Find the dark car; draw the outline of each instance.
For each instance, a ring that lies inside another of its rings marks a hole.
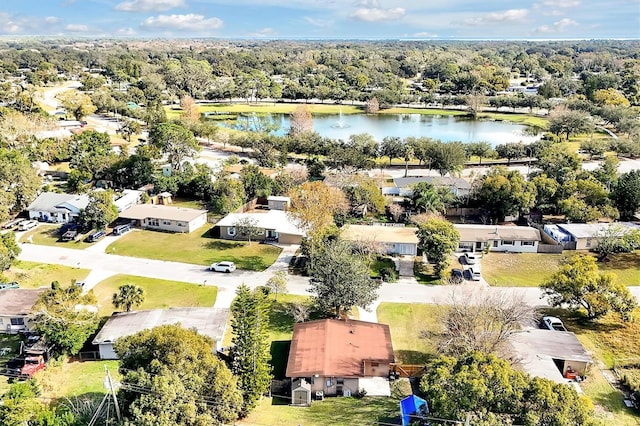
[[[67,242],[69,241],[73,241],[77,239],[79,234],[77,230],[67,230],[61,237],[61,241]]]
[[[459,284],[463,282],[465,278],[464,279],[464,274],[463,270],[459,269],[451,269],[450,281],[455,284]]]

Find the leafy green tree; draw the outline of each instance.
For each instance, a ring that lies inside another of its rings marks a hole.
[[[72,136],[70,144],[71,157],[70,164],[71,169],[88,176],[91,179],[100,179],[105,175],[107,171],[117,159],[112,150],[110,138],[106,132],[102,133],[90,130]]]
[[[551,113],[549,119],[549,131],[557,135],[565,134],[567,141],[572,134],[588,133],[593,130],[593,126],[590,115],[588,113],[581,111],[565,109],[560,109]]]
[[[0,423],[4,426],[74,426],[78,424],[72,413],[63,405],[59,405],[58,407],[50,408],[38,401],[41,391],[35,379],[26,381],[13,383],[2,397],[3,402],[0,406]]]
[[[285,294],[287,291],[287,271],[276,271],[269,279],[266,284],[266,286],[271,292],[275,294],[275,300],[277,301],[278,294]]]
[[[538,160],[537,165],[543,173],[557,181],[561,185],[566,181],[574,179],[576,174],[580,168],[582,162],[579,156],[575,152],[571,152],[565,145],[559,144],[552,144],[541,149],[537,156]]]
[[[310,272],[312,276],[310,291],[314,294],[314,299],[318,306],[328,311],[332,311],[336,318],[339,318],[342,312],[348,312],[355,306],[366,308],[377,299],[377,294],[380,284],[371,279],[369,269],[363,258],[354,254],[349,243],[339,240],[325,242],[318,250],[312,253],[312,264]]]
[[[230,354],[232,371],[238,379],[238,386],[243,396],[243,414],[249,413],[256,406],[260,398],[267,390],[271,381],[270,350],[270,345],[268,332],[270,304],[265,293],[259,290],[251,291],[244,283],[236,291],[236,297],[233,302],[231,308],[232,317],[231,324],[233,336]]]
[[[428,182],[419,182],[413,186],[413,191],[411,197],[411,202],[418,212],[423,211],[426,213],[430,213],[445,214],[447,201],[446,196],[443,192],[436,188]],[[443,188],[445,191],[449,192],[449,189]]]
[[[78,308],[79,305],[96,305],[96,299],[92,292],[84,295],[80,286],[72,285],[64,288],[57,282],[53,282],[50,290],[42,293],[31,314],[31,319],[35,326],[35,330],[40,333],[64,353],[74,355],[79,352],[89,337],[94,333],[98,326],[99,320],[97,313],[85,308]]]
[[[417,233],[419,241],[418,246],[427,257],[430,262],[434,264],[434,269],[437,276],[442,277],[444,272],[448,266],[450,261],[449,258],[458,246],[460,239],[460,234],[451,223],[443,219],[433,217],[420,224]]]
[[[550,303],[554,306],[567,305],[575,309],[582,309],[586,312],[586,316],[590,321],[604,316],[611,310],[619,314],[624,321],[630,320],[634,309],[637,305],[637,301],[626,286],[617,281],[615,275],[608,273],[600,273],[594,257],[586,255],[576,255],[564,263],[556,273],[541,286]]]
[[[151,158],[138,152],[112,165],[109,172],[110,177],[116,187],[121,189],[134,188],[139,188],[151,182],[154,170],[154,167]]]
[[[509,165],[511,160],[525,157],[525,145],[521,142],[517,142],[515,143],[508,143],[496,146],[496,151],[499,157],[503,158],[507,158]]]
[[[466,159],[466,153],[464,148],[464,144],[457,142],[441,143],[434,144],[430,151],[431,163],[431,167],[439,172],[441,176],[461,171]]]
[[[13,265],[21,251],[21,249],[16,240],[14,232],[7,232],[0,235],[0,273],[8,269]]]
[[[119,339],[114,343],[114,348],[120,360],[120,372],[122,376],[122,386],[117,394],[122,405],[126,423],[144,426],[192,426],[229,424],[235,421],[242,408],[242,397],[237,387],[237,380],[224,363],[213,352],[215,343],[208,337],[199,334],[193,330],[188,330],[178,325],[164,325]]]
[[[157,148],[161,152],[168,155],[168,158],[173,170],[182,170],[184,160],[195,155],[200,149],[199,145],[192,132],[186,128],[180,125],[172,123],[160,123],[153,126],[149,132],[149,139],[150,145]]]
[[[92,114],[96,111],[96,106],[94,106],[90,97],[86,94],[73,90],[69,90],[58,95],[59,100],[66,110],[72,114],[76,120],[80,120],[86,116]]]
[[[246,200],[246,196],[243,185],[238,179],[234,179],[225,174],[217,176],[217,177],[213,184],[211,200],[213,210],[223,214],[227,214],[235,210],[243,204]]]
[[[345,193],[353,210],[365,205],[367,211],[376,214],[384,212],[386,201],[379,188],[376,180],[367,176],[356,175],[350,177],[344,184],[340,186]]]
[[[530,378],[526,373],[512,368],[508,361],[502,360],[493,355],[471,352],[457,359],[451,357],[441,356],[430,362],[420,382],[420,388],[429,404],[430,412],[433,416],[464,422],[468,417],[472,424],[519,424],[527,426],[544,425],[595,425],[593,405],[587,397],[580,396],[573,387],[546,379]]]
[[[536,188],[535,205],[542,208],[547,207],[552,207],[555,201],[555,196],[560,186],[554,179],[548,177],[544,174],[540,174],[531,178],[531,181]]]
[[[519,171],[515,170],[510,170],[504,167],[494,167],[484,176],[483,176],[475,194],[475,198],[488,213],[499,221],[503,221],[507,215],[522,214],[535,205],[535,199],[537,192],[535,185],[531,182],[527,182]]]
[[[104,230],[112,222],[118,217],[118,211],[113,201],[114,193],[110,190],[104,191],[92,191],[89,196],[89,202],[86,208],[80,212],[78,219],[79,223],[90,229]]]
[[[392,160],[395,158],[402,158],[404,155],[404,151],[405,151],[402,140],[398,137],[385,137],[382,142],[380,146],[380,155],[389,157],[389,165],[391,165]]]
[[[0,149],[0,222],[4,222],[10,218],[12,212],[18,212],[26,208],[35,197],[41,185],[41,180],[25,155],[18,150],[12,150]]]
[[[139,286],[132,284],[126,284],[118,287],[118,292],[113,294],[112,301],[113,305],[118,309],[125,308],[126,312],[130,312],[132,308],[140,305],[144,302],[145,296],[144,290]]]
[[[477,164],[482,164],[482,158],[494,158],[497,154],[492,148],[489,142],[482,141],[480,142],[473,142],[465,144],[465,149],[468,156],[475,156],[479,157],[479,163]]]
[[[631,220],[640,207],[640,170],[633,170],[620,176],[612,192],[611,197],[613,200],[620,213],[621,218]]]
[[[121,123],[117,133],[119,133],[126,137],[127,141],[131,143],[131,136],[141,133],[141,126],[139,122],[135,120],[129,119],[124,119]]]
[[[272,191],[273,180],[263,173],[257,165],[248,164],[243,166],[240,172],[240,179],[244,187],[244,191],[248,199],[252,199],[258,196],[265,197],[271,195]]]

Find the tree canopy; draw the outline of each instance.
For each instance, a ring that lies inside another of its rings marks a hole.
[[[460,235],[453,225],[453,224],[444,219],[433,217],[419,224],[417,234],[419,241],[418,246],[428,258],[429,262],[433,263],[436,275],[441,276],[449,264],[449,258],[458,246]]]
[[[486,210],[489,216],[496,218],[499,221],[504,221],[507,215],[521,214],[527,211],[534,206],[537,193],[535,185],[531,182],[526,181],[520,172],[516,170],[510,170],[504,167],[494,167],[486,175],[482,177],[479,185],[476,191],[475,196],[481,207]]]

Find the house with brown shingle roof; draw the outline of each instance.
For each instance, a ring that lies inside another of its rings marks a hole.
[[[390,395],[388,379],[391,364],[395,361],[390,332],[388,325],[354,320],[325,319],[295,324],[287,366],[286,376],[299,385],[300,379],[304,379],[313,395],[338,395],[350,396],[362,389],[366,390],[368,395]]]

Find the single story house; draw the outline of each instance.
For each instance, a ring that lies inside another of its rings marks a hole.
[[[389,195],[407,197],[411,197],[413,193],[413,188],[417,183],[424,182],[428,183],[437,188],[448,188],[453,195],[460,196],[465,196],[469,194],[471,190],[471,184],[466,180],[462,178],[433,176],[428,176],[424,177],[406,177],[394,178],[394,187],[383,187],[382,190],[383,195]]]
[[[416,233],[418,229],[414,227],[389,226],[346,225],[341,234],[342,238],[348,241],[367,241],[378,242],[384,246],[387,254],[404,255],[409,255],[416,256],[419,241]]]
[[[119,213],[139,203],[143,192],[138,190],[124,189],[119,197],[115,199],[114,203]]]
[[[66,223],[75,220],[82,210],[86,208],[89,203],[89,196],[85,195],[67,194],[62,193],[44,192],[39,195],[26,209],[30,219],[40,220],[46,222]]]
[[[538,249],[538,245],[541,240],[539,229],[524,226],[492,225],[456,224],[455,227],[460,234],[459,251],[471,251],[469,252],[481,251],[488,247],[491,251],[498,252],[536,253]]]
[[[288,244],[300,244],[303,238],[306,234],[289,216],[285,211],[277,210],[260,210],[260,211],[241,213],[230,213],[215,224],[215,232],[218,233],[220,238],[230,240],[242,239],[236,228],[239,221],[249,218],[253,220],[258,230],[258,236],[253,239],[260,241],[270,241]]]
[[[574,333],[539,329],[529,329],[516,333],[509,340],[522,369],[533,376],[545,378],[561,383],[572,382],[577,376],[584,377],[589,366],[593,363],[593,359],[576,337]]]
[[[40,297],[40,294],[47,290],[46,288],[38,289],[6,289],[0,290],[0,332],[11,334],[30,330],[29,325],[28,316],[32,313],[32,309]]]
[[[303,392],[320,397],[327,395],[350,396],[364,388],[370,396],[390,396],[389,380],[390,364],[395,361],[390,332],[389,325],[353,320],[324,319],[295,324],[286,372],[286,376],[292,379],[292,387],[294,402],[299,401],[303,406],[311,398]]]
[[[555,240],[565,245],[565,249],[585,250],[594,249],[598,244],[598,238],[602,233],[607,231],[611,227],[620,227],[620,235],[622,235],[627,231],[633,229],[640,230],[640,225],[629,222],[615,222],[613,223],[600,223],[580,224],[582,223],[569,224],[545,225],[544,231]]]
[[[207,211],[181,207],[168,206],[157,204],[137,204],[119,213],[119,218],[134,221],[136,225],[146,229],[149,229],[172,232],[180,232],[189,233],[202,226],[207,222]]]
[[[101,359],[117,359],[117,355],[114,350],[114,343],[119,338],[132,335],[144,330],[148,330],[161,325],[178,324],[187,329],[194,329],[200,334],[211,337],[216,343],[218,350],[220,347],[229,313],[229,309],[205,308],[177,308],[124,312],[114,313],[103,326],[93,340],[92,344],[97,346]]]

